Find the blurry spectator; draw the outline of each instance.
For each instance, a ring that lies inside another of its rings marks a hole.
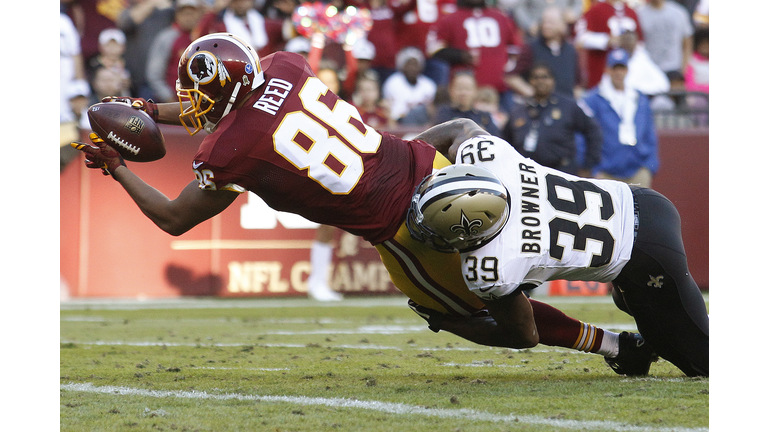
[[[125,8],[128,2],[127,0],[61,0],[61,4],[66,4],[68,13],[78,31],[81,41],[81,51],[83,59],[86,64],[90,61],[92,57],[98,54],[98,40],[99,34],[105,29],[116,27],[116,21],[119,15]]]
[[[556,92],[572,96],[578,98],[583,91],[580,85],[581,81],[581,71],[578,53],[573,45],[567,39],[567,24],[561,9],[557,7],[547,7],[542,12],[539,36],[529,40],[523,52],[519,63],[528,65],[526,68],[533,64],[547,64],[555,75]],[[522,75],[527,77],[529,71],[521,70]]]
[[[266,0],[264,3],[262,14],[265,20],[278,20],[282,21],[287,20],[291,20],[294,12],[298,4],[298,0]]]
[[[656,115],[656,128],[673,129],[684,129],[698,126],[707,127],[709,122],[708,107],[708,98],[698,93],[691,93],[686,90],[686,83],[684,77],[681,73],[674,71],[669,73],[670,89],[669,93],[655,96],[651,101],[651,108]]]
[[[90,102],[92,104],[98,103],[104,98],[108,96],[124,95],[128,93],[129,89],[127,83],[124,78],[122,71],[116,68],[106,67],[99,67],[94,73],[91,84],[93,92]]]
[[[198,24],[204,11],[202,0],[176,0],[175,13],[175,20],[173,24],[159,33],[150,47],[146,73],[147,82],[155,97],[155,102],[172,102],[177,100],[175,86],[178,76],[178,67],[180,57],[193,40],[191,34]]]
[[[412,109],[419,105],[427,105],[433,102],[437,89],[436,84],[422,73],[424,68],[425,60],[421,50],[415,47],[409,47],[402,50],[397,54],[396,61],[397,72],[391,75],[384,83],[382,87],[382,95],[390,107],[390,118],[397,122]]]
[[[483,87],[479,87],[476,100],[474,106],[476,110],[483,111],[490,113],[494,123],[499,130],[502,130],[506,124],[508,119],[508,115],[500,106],[498,92],[492,87],[485,86]]]
[[[695,25],[693,16],[696,8],[700,0],[672,0],[681,5],[684,9],[692,25]]]
[[[438,106],[434,122],[437,124],[457,118],[468,118],[474,121],[489,133],[496,136],[500,136],[500,131],[494,122],[490,113],[478,110],[475,107],[478,92],[477,83],[473,74],[471,71],[460,71],[455,74],[451,80],[448,88],[449,104]]]
[[[655,123],[657,128],[671,129],[682,128],[689,128],[695,125],[694,118],[694,114],[689,112],[689,98],[685,89],[685,81],[683,75],[676,71],[668,73],[670,88],[668,93],[658,95],[652,98],[650,104],[652,110],[656,115]],[[694,105],[697,99],[690,99]]]
[[[318,78],[334,93],[346,100],[347,99],[341,96],[343,93],[341,85],[341,81],[338,73],[339,67],[332,61],[325,60],[321,61],[317,70],[315,73]]]
[[[434,0],[430,1],[414,0],[387,0],[390,7],[394,13],[394,26],[398,52],[407,47],[417,47],[426,58],[424,74],[439,86],[447,86],[450,74],[449,66],[442,58],[434,58],[430,55],[427,40],[430,29],[439,19],[456,11],[456,0]]]
[[[99,102],[104,98],[108,96],[125,95],[129,93],[129,88],[130,82],[125,80],[123,71],[115,68],[101,67],[94,71],[91,81],[92,95],[89,101],[91,105]],[[90,129],[91,127],[87,114],[80,116],[80,122],[79,127],[82,129]]]
[[[440,18],[431,29],[428,35],[427,50],[431,56],[442,59],[452,65],[452,72],[461,69],[470,69],[474,71],[478,86],[493,86],[499,92],[501,106],[507,108],[512,105],[512,90],[528,96],[530,91],[523,79],[514,74],[515,64],[523,42],[513,21],[497,9],[486,7],[485,0],[457,0],[457,12]]]
[[[643,41],[643,35],[636,12],[624,3],[624,0],[606,0],[601,2],[593,1],[591,6],[577,22],[576,29],[575,44],[577,48],[584,50],[586,76],[584,85],[588,90],[599,83],[605,70],[607,53],[612,49],[619,46],[619,36],[626,31],[636,31],[639,39]]]
[[[352,46],[351,50],[354,57],[357,61],[357,71],[358,75],[373,73],[377,75],[380,79],[380,76],[373,68],[374,61],[378,55],[375,45],[369,39],[360,39]]]
[[[438,87],[434,98],[427,103],[417,105],[400,118],[397,123],[404,126],[415,126],[428,127],[434,125],[438,107],[450,104],[447,86]],[[411,137],[415,136],[414,133]]]
[[[709,31],[707,26],[696,30],[694,34],[694,50],[684,74],[687,90],[700,92],[709,93]]]
[[[98,37],[98,54],[90,59],[88,63],[88,67],[94,69],[102,67],[109,67],[122,68],[126,66],[125,58],[124,58],[126,39],[125,35],[121,30],[114,28],[109,28],[102,31]]]
[[[529,157],[541,164],[575,175],[590,176],[590,170],[599,163],[601,155],[602,139],[600,128],[593,118],[569,94],[556,92],[555,74],[547,64],[537,64],[531,69],[530,81],[534,91],[534,96],[513,107],[508,122],[502,133],[502,137],[514,147],[524,156]],[[576,143],[576,134],[581,134],[585,141],[585,149],[584,161],[580,166],[578,162],[578,153]]]
[[[684,77],[682,73],[674,71],[669,74],[668,76],[670,84],[669,94],[676,96],[674,100],[677,107],[683,107],[688,105],[687,96],[686,82]],[[678,97],[677,95],[682,95],[682,97]]]
[[[386,0],[366,0],[367,6],[370,10],[373,23],[371,28],[366,38],[373,44],[375,55],[371,60],[370,68],[376,71],[380,83],[383,83],[391,74],[395,72],[395,56],[399,49],[396,28],[395,16],[394,12]]]
[[[130,73],[127,68],[124,56],[126,39],[123,31],[113,28],[103,30],[98,36],[99,54],[91,58],[87,66],[87,73],[88,79],[92,86],[96,71],[101,68],[110,68],[118,71],[122,76],[124,81],[122,87],[126,88],[125,92],[118,95],[123,95],[130,94]]]
[[[353,52],[353,47],[346,43],[337,43],[320,32],[315,32],[309,40],[309,52],[306,57],[309,65],[318,77],[325,82],[319,75],[322,69],[327,69],[323,72],[332,84],[325,83],[330,88],[341,98],[348,101],[354,91],[357,75],[358,61]],[[327,49],[329,45],[333,46],[332,50]],[[296,50],[297,46],[291,48]]]
[[[649,0],[646,4],[640,7],[637,12],[644,36],[645,48],[653,61],[665,74],[674,71],[683,72],[692,53],[692,38],[693,30],[688,13],[681,5],[673,1],[661,0]]]
[[[394,122],[390,119],[388,107],[381,97],[380,84],[376,74],[370,71],[358,76],[356,83],[356,89],[352,96],[352,103],[358,110],[364,123],[378,130],[386,129],[394,126]]]
[[[285,44],[294,34],[292,15],[295,9],[298,5],[298,0],[267,0],[263,8],[262,14],[265,21],[265,28],[268,42],[258,53],[262,56],[270,54],[280,50],[284,50]]]
[[[628,73],[624,84],[629,87],[634,88],[647,95],[654,95],[667,92],[670,88],[670,83],[668,77],[656,64],[650,57],[642,44],[638,44],[636,32],[632,31],[626,31],[620,37],[620,41],[619,46],[626,51],[630,56],[628,67]]]
[[[693,17],[694,23],[697,28],[709,28],[709,0],[699,0],[694,12]]]
[[[517,0],[512,10],[515,21],[520,28],[525,31],[528,37],[533,38],[537,38],[540,34],[541,27],[540,27],[545,9],[549,7],[555,7],[561,10],[566,32],[569,26],[574,24],[582,16],[582,0]]]
[[[343,86],[345,94],[351,95],[357,90],[357,81],[359,77],[372,74],[377,76],[377,82],[381,83],[376,72],[370,68],[373,60],[376,56],[376,49],[372,42],[364,38],[358,40],[349,48],[353,60],[348,63],[346,72],[347,76],[344,81]]]
[[[120,15],[117,22],[118,28],[124,32],[126,39],[124,58],[131,77],[131,96],[148,99],[155,98],[146,80],[146,71],[148,56],[148,49],[154,41],[156,35],[173,23],[175,12],[173,4],[170,0],[129,0],[130,4]]]
[[[306,59],[310,51],[311,47],[309,39],[302,36],[295,36],[287,41],[283,51],[286,51],[296,53],[302,55]]]
[[[651,187],[652,178],[659,168],[658,143],[653,117],[648,99],[645,95],[624,85],[628,69],[629,56],[623,49],[617,49],[610,52],[607,61],[606,73],[597,88],[590,90],[584,100],[594,113],[594,117],[600,126],[603,137],[603,143],[600,162],[593,171],[597,178],[610,178],[645,187]]]
[[[62,8],[60,15],[60,158],[60,172],[64,169],[68,163],[76,157],[78,152],[68,145],[71,142],[79,139],[78,119],[88,105],[90,93],[90,88],[85,76],[85,69],[81,52],[80,38],[72,21]]]
[[[397,46],[399,50],[409,46],[414,46],[420,49],[424,54],[426,47],[427,35],[431,26],[441,17],[453,13],[456,9],[456,0],[437,0],[433,2],[423,2],[416,0],[388,0],[388,5],[394,14],[395,22],[395,31],[397,42]]]
[[[268,39],[265,20],[263,16],[255,9],[255,0],[230,0],[226,7],[220,10],[214,9],[205,14],[194,33],[200,36],[213,33],[222,32],[229,32],[240,38],[250,45],[258,52],[268,44]]]

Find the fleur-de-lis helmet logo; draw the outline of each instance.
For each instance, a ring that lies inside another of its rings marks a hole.
[[[453,232],[458,233],[461,237],[465,238],[478,233],[484,222],[480,219],[476,219],[470,220],[465,214],[463,210],[461,212],[461,219],[459,223],[451,226],[450,229]]]

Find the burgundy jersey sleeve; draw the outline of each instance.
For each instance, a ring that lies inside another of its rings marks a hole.
[[[422,141],[405,141],[390,134],[380,133],[363,123],[357,110],[350,104],[340,99],[315,77],[302,57],[293,53],[279,52],[262,60],[266,81],[242,107],[232,112],[223,119],[214,133],[205,138],[193,162],[195,171],[202,188],[250,191],[258,195],[273,209],[295,213],[315,222],[339,227],[376,244],[394,235],[402,222],[414,188],[431,171],[435,149]]]

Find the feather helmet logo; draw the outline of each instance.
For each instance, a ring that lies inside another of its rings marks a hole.
[[[231,79],[230,75],[228,71],[221,60],[208,51],[202,51],[195,54],[190,60],[187,65],[187,72],[192,81],[197,84],[204,85],[210,83],[215,79],[218,78],[220,84],[223,88]]]
[[[461,219],[459,223],[451,226],[450,229],[453,232],[457,233],[462,236],[468,236],[473,234],[477,234],[478,230],[483,225],[483,221],[480,219],[469,220],[462,209],[461,214]]]

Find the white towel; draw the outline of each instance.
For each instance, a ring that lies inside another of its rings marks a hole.
[[[241,38],[252,46],[257,51],[267,45],[268,39],[266,32],[264,19],[262,15],[253,9],[248,10],[245,19],[241,17],[236,16],[231,10],[227,9],[224,14],[223,21],[226,27],[227,31]],[[248,24],[246,27],[246,19]]]
[[[636,145],[637,141],[635,122],[635,117],[637,109],[638,94],[637,90],[627,87],[622,91],[617,90],[612,84],[609,76],[604,74],[598,86],[599,94],[605,98],[620,117],[619,132],[619,140],[622,144],[632,146]]]

